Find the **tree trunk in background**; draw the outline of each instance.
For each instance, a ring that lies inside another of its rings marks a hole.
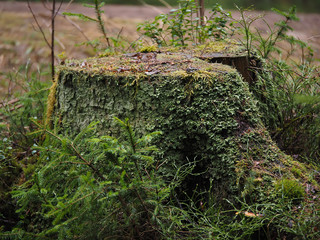
[[[200,21],[200,25],[203,26],[205,25],[204,17],[205,9],[204,4],[204,0],[199,0],[199,7]]]
[[[55,42],[54,44],[55,38],[55,22],[56,10],[55,3],[56,5],[56,0],[53,0],[52,5],[51,25],[51,60],[52,76],[52,80],[54,79],[55,73],[55,65],[54,67],[55,61]]]

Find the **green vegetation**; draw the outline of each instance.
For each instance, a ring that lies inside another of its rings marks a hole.
[[[204,44],[208,39],[215,40],[225,39],[228,29],[232,28],[232,24],[226,25],[231,15],[230,13],[224,12],[220,5],[215,5],[211,11],[210,16],[206,22],[199,17],[199,11],[197,3],[195,0],[180,0],[181,7],[173,10],[168,14],[161,14],[157,16],[153,22],[147,22],[138,26],[138,31],[142,31],[147,36],[151,38],[154,42],[160,46],[180,46]],[[165,38],[169,35],[170,36],[169,40]]]
[[[297,62],[292,54],[298,47],[306,53],[307,45],[287,35],[290,21],[297,20],[294,7],[287,12],[278,11],[284,20],[277,23],[268,36],[252,31],[251,24],[255,19],[242,18],[238,24],[243,34],[241,46],[228,39],[237,29],[228,29],[233,19],[217,5],[211,22],[204,26],[197,20],[193,21],[195,2],[184,0],[182,8],[138,27],[154,42],[150,45],[134,44],[139,53],[113,54],[118,45],[108,45],[108,51],[100,54],[109,56],[82,60],[67,60],[61,55],[62,62],[50,91],[40,72],[30,72],[29,66],[7,76],[26,90],[24,94],[17,95],[17,101],[1,105],[0,178],[0,238],[7,239],[314,239],[320,238],[320,208],[319,195],[320,185],[319,145],[320,141],[319,102],[319,69],[314,65],[311,51]],[[247,53],[252,80],[247,84],[236,69],[213,61],[206,54],[228,52],[234,55]],[[278,46],[280,39],[289,42],[293,50],[282,56]],[[103,27],[98,15],[95,21]],[[161,28],[163,22],[167,27]]]
[[[111,37],[107,36],[107,35],[104,22],[101,16],[104,12],[101,8],[106,4],[102,1],[98,0],[94,0],[94,4],[83,4],[85,7],[94,9],[96,14],[96,18],[93,18],[81,13],[81,14],[76,13],[64,12],[63,15],[68,16],[73,16],[77,17],[82,20],[87,21],[91,21],[96,22],[106,44],[102,44],[101,40],[88,41],[82,44],[90,45],[96,51],[100,50],[103,48],[105,52],[110,52],[111,49],[112,51],[111,40],[113,43],[113,49],[114,49],[118,46],[119,40],[119,34],[117,38],[118,39]]]
[[[19,185],[34,174],[35,167],[38,160],[38,152],[32,148],[40,142],[42,142],[40,138],[29,136],[29,133],[34,131],[38,128],[32,121],[40,122],[44,120],[45,103],[47,98],[49,83],[41,81],[45,76],[39,72],[31,72],[29,64],[14,72],[7,74],[7,78],[11,80],[11,84],[18,84],[27,93],[23,94],[18,94],[18,98],[15,98],[12,104],[1,105],[0,116],[2,121],[0,125],[1,138],[0,141],[0,213],[0,223],[2,230],[8,230],[12,228],[18,219],[15,210],[15,202],[11,197],[10,191],[15,184]]]
[[[12,193],[21,207],[18,213],[25,219],[21,222],[28,222],[28,226],[33,226],[34,230],[28,228],[24,231],[34,234],[39,239],[45,237],[63,239],[73,238],[77,236],[81,239],[92,239],[110,237],[114,239],[122,239],[127,237],[133,239],[139,238],[142,233],[152,240],[162,226],[158,222],[167,221],[168,211],[160,203],[169,197],[170,189],[158,175],[159,169],[150,153],[157,148],[148,145],[153,135],[160,134],[155,132],[138,139],[128,122],[115,119],[123,130],[126,137],[123,142],[111,137],[104,136],[96,138],[93,134],[95,124],[91,124],[72,140],[46,129],[40,124],[38,134],[47,133],[46,146],[35,147],[40,152],[39,161],[39,167],[31,180]],[[24,236],[23,229],[12,231],[12,236]],[[43,214],[34,214],[41,208]],[[45,222],[47,227],[42,226]]]
[[[297,199],[301,199],[303,196],[304,198],[305,192],[304,187],[299,183],[297,181],[288,179],[283,179],[276,183],[275,188],[284,198],[288,198],[292,200]]]

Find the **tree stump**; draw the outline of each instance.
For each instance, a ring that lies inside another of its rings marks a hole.
[[[137,135],[158,131],[163,133],[153,141],[159,149],[157,156],[160,163],[165,165],[167,178],[173,178],[178,170],[183,170],[186,164],[194,165],[192,172],[181,183],[181,189],[191,195],[193,191],[199,192],[211,189],[217,201],[235,196],[244,191],[248,177],[258,179],[259,186],[270,187],[275,179],[280,178],[283,170],[292,175],[286,166],[291,165],[292,159],[280,151],[269,135],[261,121],[259,112],[246,83],[236,69],[220,63],[212,63],[184,54],[168,53],[140,53],[89,59],[81,61],[70,61],[59,68],[56,81],[51,90],[48,109],[48,118],[58,123],[61,130],[71,137],[75,136],[92,121],[100,121],[96,134],[120,137],[119,129],[112,118],[129,119]],[[239,60],[219,55],[209,55],[202,58],[220,58],[222,63],[230,62],[236,66],[244,56],[239,56]],[[246,68],[247,60],[240,68]],[[247,192],[251,197],[254,192]]]

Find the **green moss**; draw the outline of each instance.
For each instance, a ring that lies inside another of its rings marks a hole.
[[[319,191],[320,189],[320,184],[315,180],[313,179],[310,181],[313,186],[314,186],[317,191]]]
[[[111,56],[117,55],[115,52],[111,51],[107,51],[105,52],[104,52],[98,55],[100,56],[97,57],[102,58],[103,58]],[[95,55],[93,54],[87,54],[90,56],[91,55]]]
[[[296,177],[301,177],[299,178],[303,177],[303,173],[302,172],[299,168],[295,167],[293,167],[292,166],[291,171]]]
[[[284,178],[277,182],[276,182],[275,186],[275,190],[284,197],[290,199],[290,200],[299,199],[303,198],[305,196],[305,192],[304,188],[299,182],[295,180],[289,179]]]
[[[36,164],[32,163],[34,164],[30,164],[30,163],[24,168],[23,169],[24,175],[25,175],[27,179],[31,178],[34,173],[36,168]]]
[[[72,70],[87,73],[91,75],[99,75],[130,76],[135,76],[138,74],[144,74],[146,77],[158,74],[165,75],[169,75],[173,72],[182,70],[187,72],[205,69],[211,69],[215,72],[215,68],[211,64],[196,58],[190,58],[184,55],[180,55],[149,53],[134,53],[136,54],[131,54],[116,56],[110,56],[106,58],[94,58],[82,60],[70,60],[66,62],[66,65],[58,67],[61,70]]]
[[[305,166],[304,164],[297,161],[292,161],[292,165],[294,165],[294,167],[302,171],[303,172],[307,172],[306,164]]]
[[[139,49],[139,52],[143,53],[156,52],[158,50],[157,46],[153,45],[149,46],[144,46]]]
[[[161,52],[165,53],[186,54],[191,54],[189,55],[200,57],[202,54],[211,53],[209,54],[216,53],[222,54],[230,56],[231,55],[246,54],[246,52],[242,44],[235,40],[229,39],[223,39],[225,40],[213,41],[212,41],[206,44],[188,47],[163,47],[161,48]]]
[[[203,53],[229,53],[227,54],[234,53],[240,53],[245,52],[244,49],[240,43],[234,40],[223,40],[219,41],[214,41],[210,42],[207,44],[197,46],[196,51],[199,51]]]
[[[238,143],[240,147],[241,160],[238,161],[236,165],[236,171],[238,178],[237,182],[242,191],[242,195],[251,199],[254,198],[254,201],[263,201],[265,195],[272,194],[272,183],[276,182],[276,189],[278,193],[282,183],[284,186],[284,194],[286,197],[299,198],[303,197],[304,190],[302,185],[298,181],[303,182],[307,181],[306,177],[312,170],[305,164],[295,161],[289,156],[280,151],[280,150],[271,139],[266,129],[261,126],[253,129],[246,124],[247,129],[241,133],[239,135]],[[255,179],[263,179],[263,184],[259,185],[259,189],[252,189],[248,192],[248,186],[251,186],[247,180],[255,175]],[[311,185],[316,188],[315,181]],[[292,186],[293,190],[290,190]]]

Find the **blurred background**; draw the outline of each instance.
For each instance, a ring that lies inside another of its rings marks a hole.
[[[268,10],[273,7],[277,8],[281,10],[285,10],[289,7],[293,5],[297,5],[299,12],[320,12],[320,0],[205,0],[205,4],[209,7],[217,3],[221,4],[223,8],[228,9],[234,9],[236,5],[242,7],[249,7],[254,4],[254,8],[258,10]],[[138,0],[109,0],[105,2],[116,4],[141,4],[142,1]],[[144,0],[148,4],[159,5],[163,1],[155,0]],[[166,0],[167,3],[171,5],[177,5],[178,0]]]
[[[291,5],[296,5],[298,9],[298,12],[319,13],[320,11],[320,0],[205,0],[205,3],[208,8],[217,3],[219,3],[225,9],[235,9],[235,5],[242,7],[249,7],[253,5],[256,10],[269,10],[273,7],[277,8],[281,10],[287,10]],[[113,4],[140,5],[145,3],[152,5],[164,5],[168,4],[174,6],[178,4],[178,0],[105,0],[104,2],[107,4]],[[72,2],[90,2],[90,0],[76,0]],[[62,0],[65,2],[69,2],[68,0]]]
[[[287,10],[291,5],[296,5],[298,9],[298,12],[319,13],[320,11],[320,0],[205,0],[205,5],[209,8],[218,2],[225,9],[235,9],[235,6],[244,7],[244,8],[249,7],[253,5],[256,10],[269,10],[273,7],[277,8],[281,10]],[[144,4],[157,5],[159,6],[168,4],[174,6],[178,4],[178,0],[106,0],[105,3],[108,4],[113,4],[140,5]],[[76,0],[72,2],[90,2],[90,0]],[[69,2],[68,0],[62,0],[65,2]],[[2,1],[0,0],[0,6]]]

